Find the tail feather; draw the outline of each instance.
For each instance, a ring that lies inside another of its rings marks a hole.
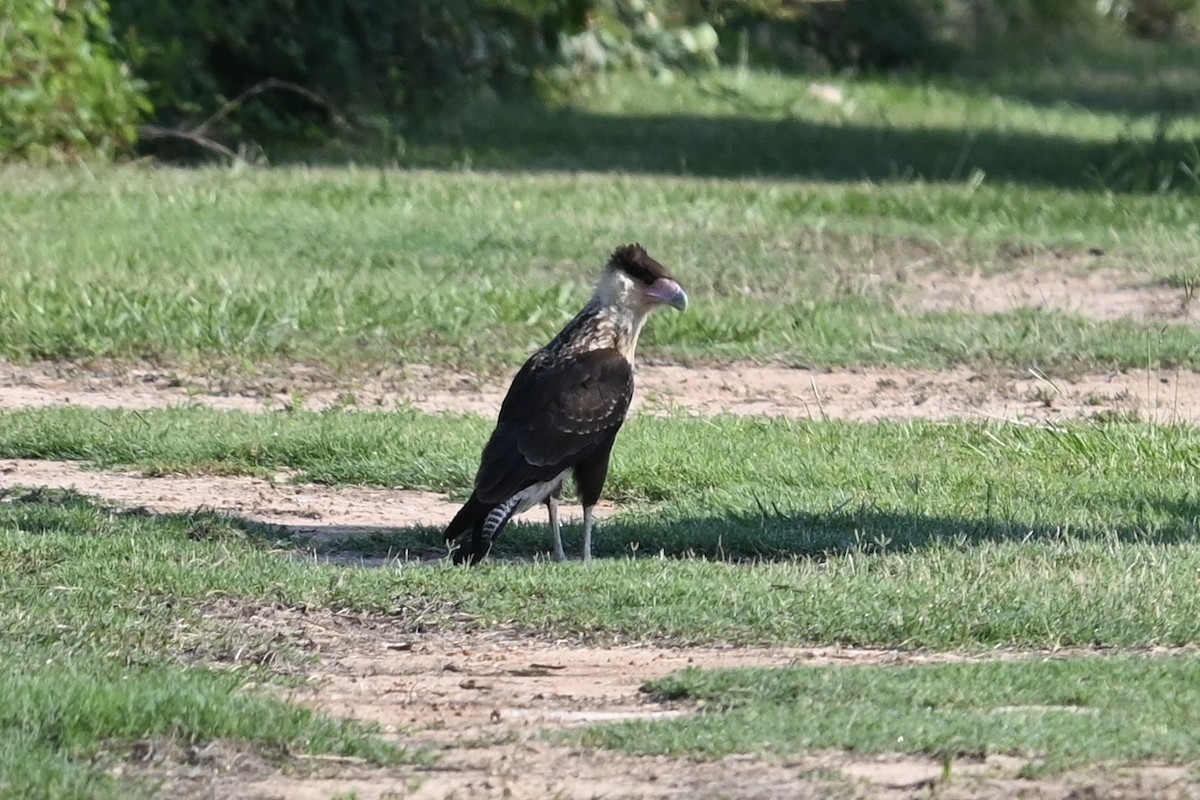
[[[473,494],[457,513],[444,532],[444,540],[448,542],[463,538],[453,557],[454,563],[459,564],[468,559],[472,565],[479,563],[488,553],[495,538],[500,534],[519,508],[520,496],[514,496],[499,504],[489,504],[482,502]],[[469,531],[471,534],[469,538],[464,535]]]
[[[474,527],[478,521],[484,520],[492,507],[479,501],[473,493],[472,495],[456,514],[445,530],[443,539],[448,542],[455,540]]]

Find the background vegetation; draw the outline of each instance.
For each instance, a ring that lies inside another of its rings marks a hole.
[[[78,155],[93,155],[108,158],[127,152],[136,140],[136,125],[150,110],[142,82],[132,77],[111,30],[106,0],[85,0],[61,4],[48,0],[5,0],[0,5],[0,158],[45,161]]]
[[[1090,0],[747,0],[416,0],[405,3],[205,0],[185,4],[133,0],[91,0],[68,4],[6,1],[0,64],[0,159],[128,155],[141,122],[141,147],[164,157],[200,156],[199,144],[228,155],[251,144],[273,146],[284,140],[314,143],[353,133],[384,144],[384,153],[393,153],[406,136],[451,102],[482,93],[532,94],[557,104],[608,71],[632,69],[664,79],[724,63],[802,71],[815,76],[844,72],[940,72],[964,70],[979,55],[1068,37],[1079,43],[1138,37],[1185,40],[1195,35],[1194,0],[1134,0],[1096,4]]]

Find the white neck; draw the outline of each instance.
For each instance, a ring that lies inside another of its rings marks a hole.
[[[633,363],[640,333],[653,306],[648,304],[633,279],[618,270],[606,270],[597,284],[590,305],[596,307],[599,315],[611,326],[610,333],[615,340],[615,345],[629,362]]]

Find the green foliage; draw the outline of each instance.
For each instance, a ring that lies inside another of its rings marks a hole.
[[[127,150],[135,140],[137,122],[150,110],[139,83],[119,59],[110,33],[107,0],[83,0],[62,4],[49,0],[5,0],[0,7],[0,158],[54,161],[77,157],[110,158]]]
[[[383,109],[393,126],[447,102],[463,90],[484,85],[501,89],[524,81],[540,54],[539,18],[530,11],[484,0],[407,0],[403,2],[291,0],[209,0],[171,5],[153,0],[115,0],[113,11],[114,28],[135,57],[138,74],[148,81],[161,119],[204,119],[226,101],[267,78],[289,82],[316,92],[340,110],[362,106]],[[327,111],[289,94],[261,96],[228,118],[235,129],[251,133],[303,133],[317,131]]]
[[[948,7],[952,13],[959,17],[971,17],[976,37],[1000,34],[1034,35],[1059,34],[1068,30],[1086,30],[1094,25],[1103,15],[1095,0],[946,0]]]
[[[117,0],[113,17],[120,36],[135,57],[139,74],[149,81],[160,116],[169,120],[205,118],[224,102],[265,79],[285,81],[317,92],[336,108],[352,113],[356,110],[383,111],[392,137],[463,95],[483,89],[504,93],[525,88],[535,71],[559,55],[568,63],[567,82],[598,67],[687,66],[716,64],[717,33],[708,23],[663,27],[649,11],[634,12],[634,3],[580,0],[412,0],[398,3],[352,0],[332,4],[311,0],[247,0],[208,0],[176,6],[149,0]],[[322,135],[323,110],[291,94],[262,95],[225,118],[226,133]]]
[[[853,0],[788,3],[784,0],[729,0],[716,4],[722,39],[732,43],[735,33],[748,32],[751,55],[779,63],[811,67],[816,65],[835,70],[891,71],[901,69],[944,69],[952,66],[958,56],[972,52],[995,52],[998,37],[1008,37],[1010,41],[1048,38],[1069,31],[1077,33],[1091,31],[1100,17],[1092,0]]]
[[[1122,20],[1127,29],[1137,36],[1158,39],[1171,38],[1190,26],[1194,35],[1196,24],[1195,13],[1200,4],[1197,0],[1102,0],[1100,5],[1108,13]]]
[[[592,73],[615,69],[634,69],[667,78],[671,69],[689,70],[717,66],[718,32],[703,15],[677,8],[678,3],[648,3],[643,0],[594,0],[586,29],[575,33],[564,31],[560,36],[560,56],[569,68],[572,79],[585,77]]]
[[[807,19],[812,27],[805,32],[814,46],[835,69],[849,67],[871,70],[887,70],[912,66],[945,67],[949,54],[950,39],[941,27],[945,24],[946,3],[926,0],[845,0],[845,2],[814,4]]]

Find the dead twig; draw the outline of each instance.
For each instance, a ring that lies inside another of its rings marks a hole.
[[[316,92],[297,84],[273,78],[268,78],[245,90],[236,97],[226,103],[192,131],[204,135],[211,126],[227,116],[250,99],[265,91],[277,89],[289,91],[302,97],[324,110],[337,127],[345,127],[345,121],[332,105]]]
[[[207,118],[197,125],[187,128],[173,128],[155,125],[143,125],[138,128],[139,136],[144,139],[176,139],[185,141],[234,161],[240,160],[238,154],[209,135],[211,128],[255,96],[270,90],[282,90],[297,94],[325,111],[336,126],[341,129],[347,127],[345,120],[328,101],[314,91],[294,83],[274,78],[269,78],[249,87],[237,96],[226,102]]]
[[[233,161],[238,160],[238,155],[227,147],[212,139],[196,133],[194,131],[150,125],[143,125],[138,128],[139,137],[143,139],[177,139],[189,142],[209,151],[217,153]]]

